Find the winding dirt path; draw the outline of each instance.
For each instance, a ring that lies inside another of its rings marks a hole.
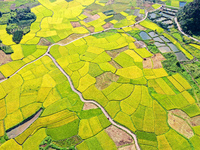
[[[177,20],[177,17],[174,18],[176,25],[177,23],[178,30],[184,35],[195,41],[199,42],[200,44],[200,40],[197,39],[192,37],[189,35],[188,35],[182,31],[182,27],[181,29],[180,25]]]

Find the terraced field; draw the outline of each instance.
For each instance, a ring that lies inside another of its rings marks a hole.
[[[172,74],[165,64],[168,59],[165,54],[157,49],[156,42],[168,46],[170,41],[188,60],[193,60],[194,54],[184,47],[170,34],[156,24],[147,20],[142,21],[138,24],[148,10],[157,9],[161,6],[156,3],[148,8],[143,6],[139,7],[137,2],[129,0],[121,1],[75,0],[71,1],[59,0],[52,1],[46,0],[39,0],[41,5],[32,8],[31,11],[35,13],[37,17],[36,21],[31,25],[31,31],[24,36],[20,44],[13,43],[12,38],[6,31],[6,25],[0,25],[0,38],[3,44],[11,46],[14,51],[11,55],[12,61],[0,66],[0,72],[6,78],[0,81],[0,149],[32,150],[39,149],[74,149],[83,150],[106,149],[110,150],[138,149],[146,150],[153,149],[172,149],[176,150],[191,149],[198,149],[200,137],[199,130],[199,121],[200,111],[198,103],[199,92],[192,80],[186,79],[187,72],[175,71]],[[140,36],[142,29],[151,39],[143,40]],[[198,44],[189,44],[198,50]],[[170,54],[175,55],[174,51],[170,49]],[[138,16],[132,15],[135,10]]]

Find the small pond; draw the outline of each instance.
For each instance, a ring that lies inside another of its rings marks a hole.
[[[186,4],[186,2],[181,2],[180,0],[179,5],[180,7],[184,7]]]
[[[167,43],[167,44],[174,52],[178,52],[179,51],[175,45],[171,43]]]
[[[157,46],[157,47],[166,46],[164,43],[156,42],[153,44]]]
[[[180,61],[187,61],[188,60],[185,55],[181,52],[178,52],[174,54],[177,56],[177,60]]]
[[[156,33],[152,31],[152,32],[147,33],[152,37],[157,37],[159,35],[157,34]]]
[[[166,42],[170,42],[168,39],[163,36],[160,36],[160,38]]]
[[[143,40],[147,40],[152,38],[145,32],[143,31],[139,33],[139,34]]]
[[[161,51],[161,53],[171,52],[170,48],[166,46],[165,47],[161,47],[157,48]]]
[[[163,42],[163,41],[158,37],[152,39],[155,41],[164,43]]]

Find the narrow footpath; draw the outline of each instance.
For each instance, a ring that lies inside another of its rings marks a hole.
[[[174,18],[176,25],[177,23],[178,30],[184,35],[195,41],[199,42],[200,44],[200,40],[197,39],[192,37],[189,35],[183,32],[181,27],[180,26],[180,25],[177,20],[177,17]]]

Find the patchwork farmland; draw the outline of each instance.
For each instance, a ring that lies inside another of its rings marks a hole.
[[[132,0],[38,0],[38,4],[27,2],[27,4],[18,2],[20,6],[32,5],[31,10],[36,16],[36,20],[31,24],[29,33],[25,34],[19,44],[15,43],[11,34],[7,33],[7,24],[0,25],[0,46],[10,48],[13,52],[7,56],[0,67],[0,149],[5,150],[9,149],[18,150],[57,150],[67,149],[88,150],[101,149],[110,150],[116,149],[121,150],[132,149],[153,150],[172,149],[176,150],[191,149],[199,149],[200,133],[200,113],[199,102],[200,94],[199,87],[200,81],[198,76],[191,74],[188,68],[194,62],[198,67],[199,51],[199,42],[190,41],[173,26],[168,31],[156,22],[152,22],[148,16],[159,11],[163,3],[176,7],[180,6],[178,1],[164,1],[157,4]],[[0,7],[3,18],[6,12]],[[7,2],[10,8],[14,2]]]

